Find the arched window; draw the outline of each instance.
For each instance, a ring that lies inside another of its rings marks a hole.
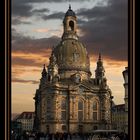
[[[71,31],[74,31],[74,22],[71,20],[69,23],[69,24]]]
[[[51,110],[51,99],[49,97],[47,100],[47,110]]]
[[[62,99],[61,104],[61,120],[66,120],[66,99]]]
[[[80,75],[76,75],[75,80],[76,84],[77,83],[81,82],[81,76]]]
[[[64,98],[61,102],[61,108],[62,110],[66,110],[66,100]]]
[[[97,101],[94,101],[93,104],[93,120],[97,121],[98,119],[98,105]]]
[[[78,120],[83,120],[83,102],[84,101],[80,100],[78,102]]]

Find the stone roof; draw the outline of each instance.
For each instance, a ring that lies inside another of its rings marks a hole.
[[[125,104],[118,104],[120,105],[116,105],[112,107],[112,111],[117,112],[124,112],[125,110]]]
[[[34,118],[34,112],[22,112],[16,119],[16,120],[19,119],[30,119]]]

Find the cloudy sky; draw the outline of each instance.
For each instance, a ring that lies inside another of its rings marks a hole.
[[[127,65],[128,44],[127,37],[128,20],[127,9],[127,0],[69,0],[71,1],[65,0],[13,0],[12,3],[12,113],[20,113],[24,111],[34,111],[34,102],[33,98],[37,88],[38,88],[43,64],[48,64],[48,59],[50,55],[51,51],[51,47],[57,45],[61,38],[63,31],[63,26],[62,22],[65,14],[68,9],[70,2],[72,9],[76,13],[78,20],[78,35],[80,38],[79,40],[86,45],[90,58],[92,77],[94,77],[94,73],[99,52],[102,54],[104,65],[106,72],[106,76],[108,80],[108,84],[112,91],[114,98],[114,102],[117,104],[124,103],[124,89],[123,85],[124,81],[123,79],[122,72]]]

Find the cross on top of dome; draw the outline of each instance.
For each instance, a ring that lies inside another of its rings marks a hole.
[[[69,10],[71,10],[71,5],[69,3]]]

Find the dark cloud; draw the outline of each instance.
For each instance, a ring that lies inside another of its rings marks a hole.
[[[22,83],[27,84],[25,83],[29,84],[27,83],[35,84],[39,84],[39,81],[33,80],[26,80],[18,78],[14,78],[13,77],[12,82]]]
[[[32,38],[23,36],[15,32],[13,32],[12,39],[12,51],[15,52],[30,53],[39,53],[43,52],[49,48],[53,47],[54,45],[58,44],[58,43],[60,40],[61,39],[56,36],[53,36],[49,38],[34,39]]]
[[[49,12],[47,8],[47,10],[41,9],[43,10],[39,9],[41,10],[35,10],[35,11],[34,13],[33,6],[32,4],[35,3],[45,3],[43,2],[48,3],[46,2],[51,3],[55,3],[66,2],[66,0],[13,0],[12,3],[12,15],[14,16],[18,16],[29,17],[36,13],[37,12]],[[71,0],[71,2],[81,2],[81,0]],[[82,0],[85,1],[91,1],[89,0]]]
[[[32,15],[31,9],[32,11],[33,6],[28,4],[29,3],[25,3],[23,2],[18,0],[14,0],[13,2],[12,9],[12,14],[13,16],[28,17]]]
[[[13,19],[12,20],[12,25],[25,24],[31,24],[31,22],[23,21],[22,22],[19,18],[15,18]]]
[[[28,58],[24,59],[26,58],[12,57],[12,65],[15,66],[15,65],[18,66],[41,66],[41,64],[36,62],[36,60],[34,59],[26,59]]]
[[[44,15],[43,14],[42,19],[46,20],[55,19],[63,19],[63,18],[65,14],[66,13],[61,12],[57,12],[49,15]]]
[[[40,13],[49,12],[51,10],[44,8],[42,9],[37,9],[31,11],[34,13]]]
[[[62,2],[68,2],[68,0],[47,0],[47,2],[53,2],[57,3]],[[81,2],[81,0],[70,0],[70,2]],[[95,1],[93,0],[82,0],[83,2],[86,1]]]
[[[91,9],[82,9],[78,10],[77,15],[87,19],[89,21],[85,22],[81,17],[80,25],[79,23],[80,28],[84,34],[84,35],[85,36],[81,37],[81,41],[85,43],[87,46],[88,51],[91,53],[96,54],[100,52],[105,56],[112,59],[119,60],[127,60],[128,44],[128,34],[128,30],[127,32],[128,27],[127,23],[128,23],[127,13],[127,9],[128,5],[127,4],[127,0],[121,0],[113,1],[115,0],[110,0],[107,6],[101,7],[95,7]]]
[[[15,29],[13,27],[12,44],[12,53],[18,53],[27,54],[29,53],[34,55],[35,54],[42,56],[42,58],[44,57],[46,57],[46,61],[42,63],[44,63],[46,64],[47,60],[48,62],[48,58],[50,55],[50,49],[54,46],[59,43],[60,38],[59,38],[55,36],[49,38],[33,39],[29,37],[22,36],[18,33],[17,33]],[[39,67],[43,64],[38,62],[39,59],[41,59],[41,58],[34,58],[33,59],[25,57],[20,57],[15,55],[15,57],[13,54],[12,58],[12,65],[15,66],[34,66]],[[41,60],[39,61],[42,62]]]
[[[106,57],[116,60],[127,60],[128,44],[128,30],[127,32],[128,27],[127,6],[128,8],[127,0],[109,0],[108,5],[106,6],[97,6],[90,9],[85,8],[77,10],[76,14],[78,19],[78,23],[79,27],[83,34],[83,35],[80,39],[87,47],[88,51],[91,54],[96,54],[96,55],[100,52]],[[46,49],[52,46],[57,44],[60,40],[60,38],[56,37],[45,38],[39,39],[33,39],[29,37],[24,37],[17,34],[15,36],[15,34],[11,37],[13,38],[12,49],[14,51],[21,51],[26,53],[30,52],[35,53],[43,52]],[[63,19],[65,13],[61,12],[57,12],[49,15],[44,15],[41,17],[45,20],[54,19]],[[26,4],[30,2],[30,3],[37,2],[37,0],[33,1],[29,1],[21,0],[21,4],[24,1],[25,3]],[[41,12],[47,12],[47,10],[43,9],[37,10],[36,8],[36,13]],[[45,2],[45,1],[41,0],[40,2]],[[29,11],[27,12],[31,11],[31,6]],[[46,2],[50,2],[51,1],[47,1]]]
[[[17,2],[24,3],[44,3],[42,2],[55,3],[53,2],[57,3],[64,2],[69,2],[65,0],[19,0],[21,1],[17,0],[13,0],[17,3]],[[70,0],[70,2],[81,2],[81,0]],[[86,1],[91,1],[91,2],[95,0],[82,0],[83,2]]]
[[[28,17],[32,15],[33,14],[32,11],[33,8],[32,3],[37,2],[45,2],[45,0],[13,0],[12,3],[12,15],[15,16],[19,16]]]

